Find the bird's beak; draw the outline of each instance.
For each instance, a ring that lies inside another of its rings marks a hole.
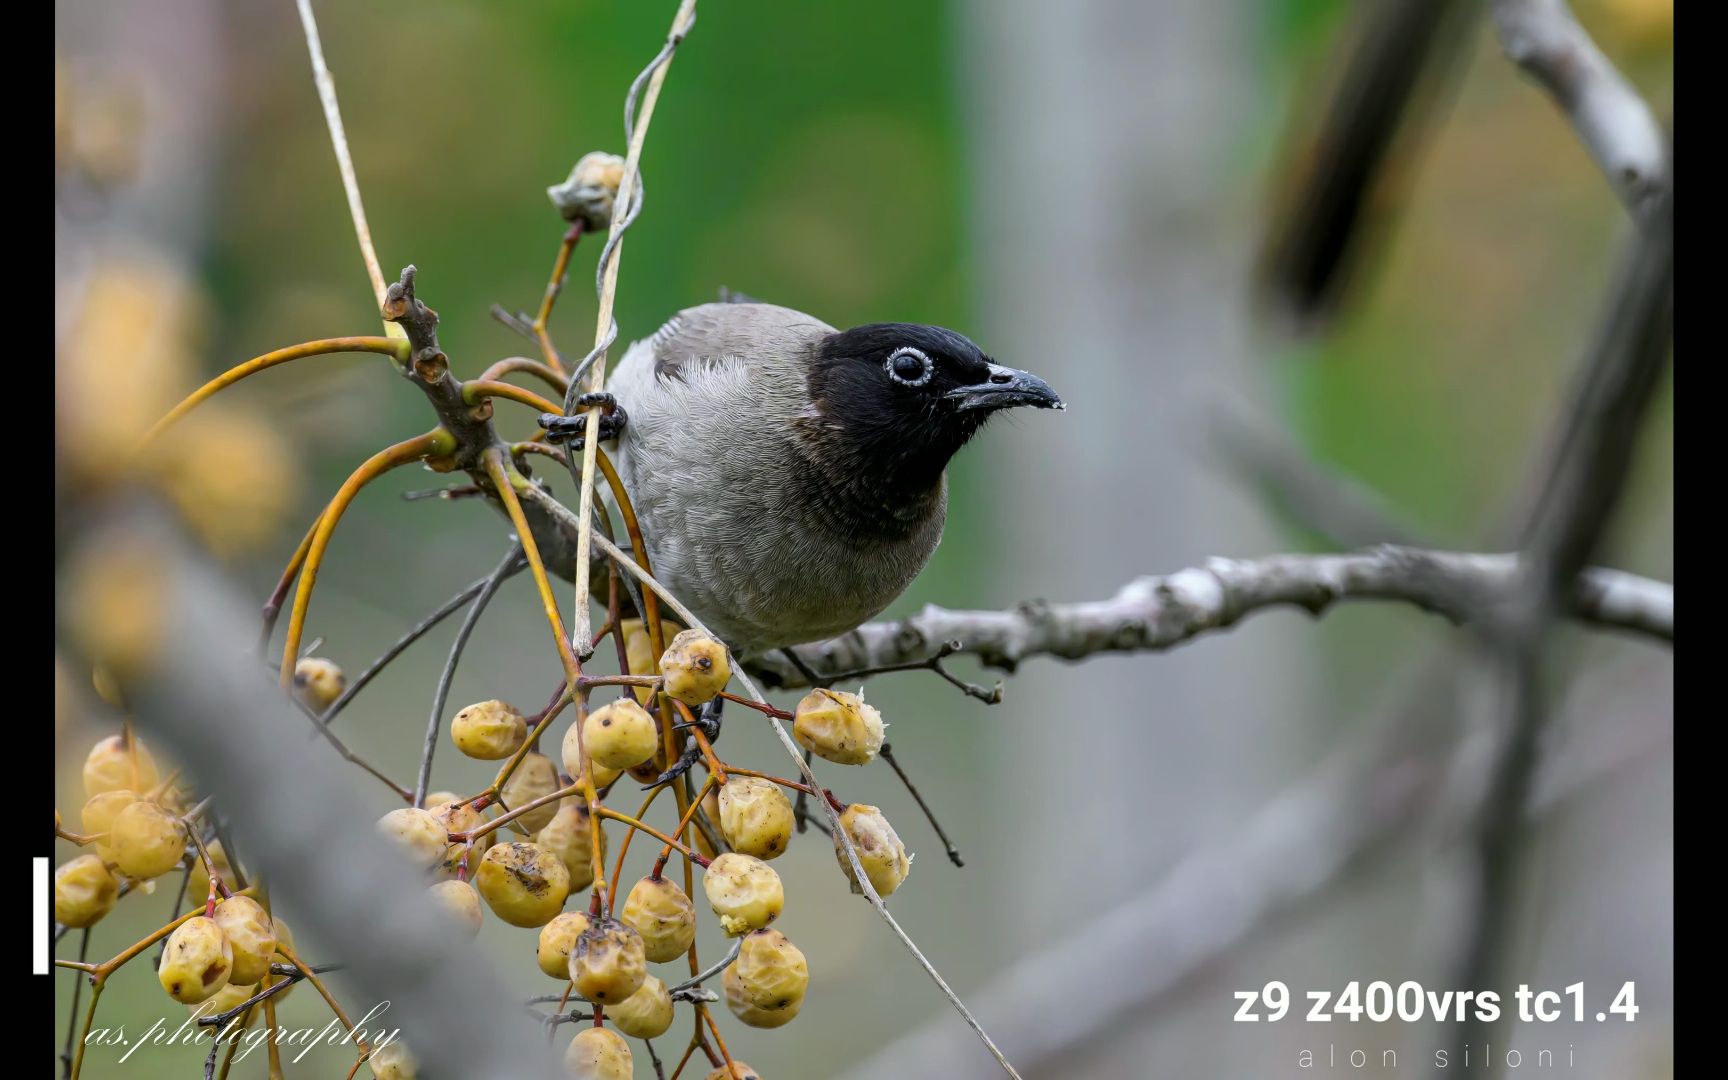
[[[1065,405],[1053,389],[1042,379],[1026,371],[990,364],[988,380],[978,384],[957,388],[948,392],[946,398],[955,402],[959,411],[988,410],[1024,406],[1063,410]]]

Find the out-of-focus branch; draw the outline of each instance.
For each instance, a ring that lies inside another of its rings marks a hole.
[[[1669,155],[1662,129],[1641,97],[1599,49],[1573,15],[1566,0],[1489,0],[1490,11],[1505,54],[1548,90],[1606,176],[1617,195],[1637,217],[1644,218],[1670,186]]]
[[[162,521],[139,514],[109,525],[122,530],[129,551],[147,551],[158,564],[151,663],[125,680],[126,700],[135,706],[139,724],[172,749],[202,790],[224,807],[249,868],[261,873],[273,900],[308,937],[346,965],[342,979],[362,1014],[381,1001],[390,1005],[367,1026],[401,1029],[419,1061],[437,1062],[442,1075],[504,1080],[561,1075],[531,1023],[506,1005],[511,998],[488,960],[454,927],[408,862],[373,829],[355,826],[376,816],[351,783],[332,772],[331,759],[302,738],[288,699],[277,691],[244,647],[254,633],[253,608],[171,537]]]
[[[1080,932],[1018,959],[975,998],[980,1016],[991,1019],[1037,1015],[1038,1023],[1014,1025],[1008,1049],[1031,1071],[1123,1023],[1139,1021],[1223,957],[1301,915],[1409,833],[1408,827],[1444,793],[1445,744],[1457,734],[1448,690],[1455,664],[1431,661],[1412,680],[1398,684],[1393,705],[1342,741],[1329,759],[1258,809],[1242,826],[1197,848],[1119,906],[1088,919]],[[1625,733],[1619,724],[1603,723],[1605,749],[1544,765],[1537,789],[1519,809],[1523,817],[1536,818],[1663,745],[1660,732]],[[863,1078],[899,1075],[961,1077],[980,1075],[958,1033],[930,1023],[896,1040],[843,1076]],[[1049,1003],[1082,999],[1099,1008],[1053,1009]],[[1582,706],[1599,696],[1578,694]]]
[[[1028,658],[1045,655],[1076,661],[1099,653],[1160,651],[1232,626],[1251,614],[1277,607],[1297,606],[1318,614],[1342,600],[1377,600],[1407,603],[1460,622],[1476,617],[1486,606],[1510,594],[1518,580],[1519,564],[1512,555],[1468,554],[1383,546],[1357,553],[1336,555],[1281,555],[1251,560],[1211,559],[1202,567],[1135,579],[1108,600],[1073,604],[1030,602],[1005,611],[955,611],[932,606],[905,620],[871,623],[830,641],[799,648],[800,656],[820,674],[922,661],[953,640],[989,667],[1011,671]],[[1596,626],[1626,630],[1672,642],[1673,632],[1673,586],[1621,572],[1594,569],[1584,573],[1570,595],[1569,612],[1577,619]],[[775,686],[800,687],[807,682],[786,660],[773,656],[751,661]]]
[[[1306,331],[1318,330],[1342,298],[1361,249],[1368,220],[1385,215],[1395,170],[1385,164],[1400,144],[1408,145],[1430,115],[1438,94],[1464,55],[1478,11],[1471,0],[1380,0],[1350,9],[1358,24],[1348,43],[1349,55],[1336,60],[1345,68],[1317,132],[1301,131],[1272,173],[1280,187],[1262,255],[1259,282],[1263,294]]]
[[[1486,772],[1488,781],[1469,827],[1470,859],[1457,966],[1460,985],[1489,985],[1498,972],[1511,935],[1523,836],[1518,815],[1534,783],[1546,713],[1542,689],[1542,668],[1549,628],[1577,574],[1602,543],[1630,474],[1638,436],[1671,352],[1673,288],[1672,196],[1661,192],[1611,288],[1608,305],[1567,407],[1564,433],[1526,528],[1525,553],[1513,591],[1486,624],[1483,639],[1494,680],[1493,751]],[[1459,1030],[1454,1048],[1495,1038],[1503,1024],[1472,1019]]]

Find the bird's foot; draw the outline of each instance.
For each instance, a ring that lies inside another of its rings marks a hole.
[[[602,410],[599,422],[600,441],[605,442],[616,438],[625,427],[629,418],[612,393],[602,392],[585,393],[576,399],[574,412],[569,416],[543,412],[539,418],[539,425],[546,430],[549,443],[566,445],[573,451],[582,450],[585,440],[587,420],[584,410],[599,405]]]
[[[705,704],[693,723],[681,723],[674,726],[673,730],[692,728],[699,729],[711,745],[720,737],[722,724],[721,711],[724,700],[718,697]],[[703,757],[702,746],[693,740],[685,749],[678,760],[650,784],[643,786],[644,791],[677,779],[682,776]]]

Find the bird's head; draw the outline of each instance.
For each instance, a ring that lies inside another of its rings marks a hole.
[[[1021,407],[1063,409],[1065,404],[1044,380],[1027,372],[998,364],[967,337],[945,328],[916,324],[878,322],[828,335],[820,344],[808,378],[813,417],[819,419],[825,449],[844,460],[848,469],[871,470],[885,486],[917,493],[934,487],[951,457],[999,410]]]

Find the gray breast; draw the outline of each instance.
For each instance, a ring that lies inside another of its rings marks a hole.
[[[864,539],[842,527],[816,501],[795,496],[814,479],[793,422],[808,408],[805,379],[811,347],[832,328],[788,308],[711,304],[682,313],[656,336],[632,345],[609,383],[630,417],[613,455],[638,513],[657,576],[739,655],[759,654],[776,647],[827,638],[848,631],[880,612],[915,579],[939,541],[945,512],[945,486],[925,518],[893,538]]]

